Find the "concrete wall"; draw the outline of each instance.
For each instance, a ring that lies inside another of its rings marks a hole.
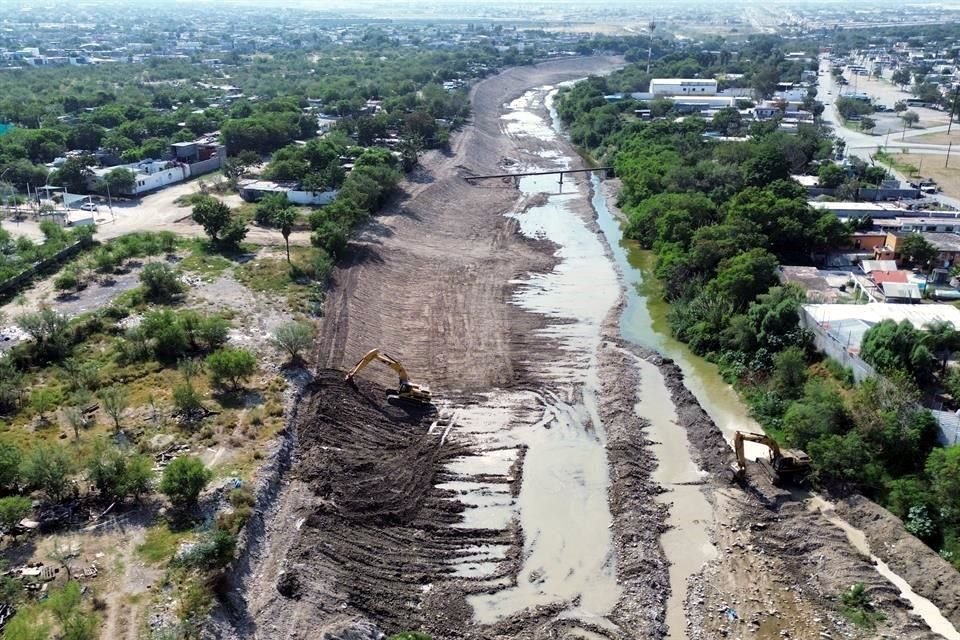
[[[304,205],[326,205],[333,201],[336,197],[338,191],[334,190],[323,192],[314,192],[296,191],[292,190],[287,192],[288,201],[295,204]]]
[[[858,382],[877,375],[871,366],[857,356],[852,354],[835,338],[823,330],[820,326],[808,313],[805,309],[801,308],[799,313],[801,326],[812,333],[814,340],[814,345],[820,352],[846,367],[852,368],[854,379]]]
[[[187,168],[189,176],[194,177],[215,171],[221,168],[223,163],[223,158],[219,154],[207,160],[189,164]]]

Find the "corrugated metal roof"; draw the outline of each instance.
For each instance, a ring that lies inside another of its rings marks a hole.
[[[916,284],[895,282],[883,282],[881,286],[884,296],[888,298],[915,300],[919,302],[922,298],[919,288]]]
[[[960,328],[960,310],[950,304],[922,304],[910,305],[886,303],[871,303],[869,304],[818,304],[804,305],[804,308],[813,320],[820,324],[856,319],[871,323],[877,323],[888,318],[897,322],[908,320],[916,327],[921,328],[935,321],[948,321],[956,328]]]
[[[908,281],[909,272],[903,271],[881,271],[878,270],[870,272],[871,277],[876,284],[889,283],[907,283]]]
[[[878,271],[893,272],[899,270],[895,260],[863,260],[861,263],[861,267],[865,273],[870,273],[874,271]]]

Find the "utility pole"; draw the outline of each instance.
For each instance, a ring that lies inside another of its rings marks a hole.
[[[948,141],[948,148],[944,167],[947,168],[949,163],[950,155],[952,147],[952,141]]]
[[[960,98],[960,84],[958,84],[955,89],[954,93],[954,97],[953,101],[951,105],[950,115],[948,123],[948,129],[947,134],[950,135],[952,127],[952,123],[954,118],[958,103],[958,98]]]

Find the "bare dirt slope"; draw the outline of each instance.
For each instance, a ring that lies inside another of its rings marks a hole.
[[[502,105],[528,88],[605,72],[617,63],[612,59],[579,59],[515,69],[481,82],[473,91],[474,123],[455,138],[451,154],[432,153],[404,187],[404,195],[364,233],[352,261],[338,269],[325,308],[327,314],[318,348],[321,362],[330,367],[349,366],[373,346],[387,348],[424,382],[469,390],[510,385],[523,376],[514,357],[535,320],[507,305],[512,280],[529,272],[550,269],[552,257],[515,234],[516,223],[502,215],[516,205],[517,191],[509,185],[493,182],[477,188],[463,180],[463,175],[499,173],[501,159],[522,157],[526,152],[516,141],[502,134],[498,120]]]

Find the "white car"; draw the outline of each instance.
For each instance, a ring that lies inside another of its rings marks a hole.
[[[88,202],[82,204],[80,208],[81,210],[95,212],[99,210],[96,204],[92,202]]]

